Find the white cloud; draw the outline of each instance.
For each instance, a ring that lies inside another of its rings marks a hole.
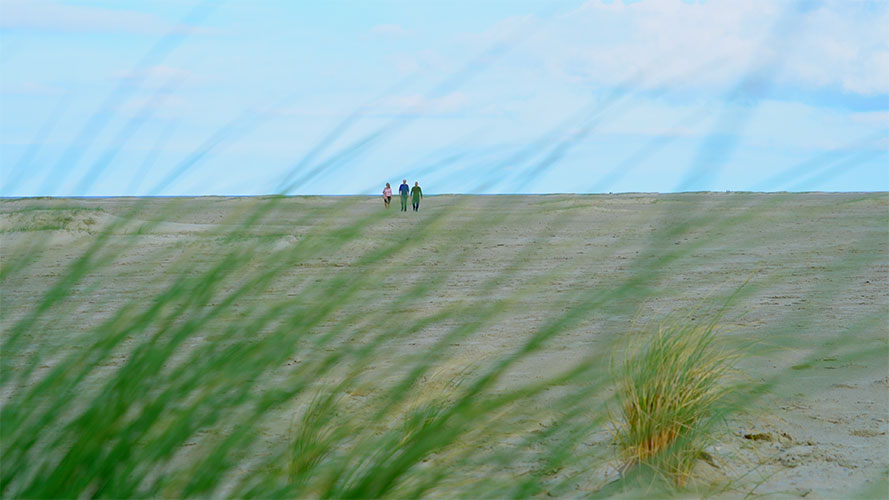
[[[872,95],[889,92],[889,3],[881,2],[870,4],[862,2],[829,2],[807,15],[799,36],[794,41],[794,49],[787,59],[782,78],[792,83],[815,86],[828,85],[838,87],[847,92],[864,95]]]
[[[776,6],[770,3],[758,6],[749,2],[731,2],[724,4],[690,5],[677,2],[603,3],[597,0],[586,3],[577,10],[561,17],[547,30],[548,40],[559,46],[549,52],[557,55],[558,64],[549,64],[550,69],[574,81],[583,80],[609,84],[619,83],[642,72],[642,87],[651,88],[665,81],[672,81],[674,85],[695,88],[723,86],[736,82],[745,72],[759,51],[768,33],[769,20],[775,17]]]
[[[600,0],[591,0],[574,11],[558,14],[538,32],[515,48],[552,76],[574,84],[615,85],[641,72],[641,88],[653,89],[666,81],[670,87],[696,91],[704,89],[718,92],[730,89],[757,67],[764,66],[775,84],[810,89],[828,88],[867,96],[889,92],[889,2],[864,3],[829,1],[809,12],[796,11],[793,3],[767,0],[715,1],[698,4],[646,0],[629,4],[621,2],[604,3]],[[527,19],[508,18],[490,27],[480,40],[502,39],[504,30]]]

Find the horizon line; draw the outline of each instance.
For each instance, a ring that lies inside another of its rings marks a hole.
[[[797,191],[758,191],[736,190],[699,190],[693,191],[662,192],[656,191],[633,191],[598,193],[568,192],[534,193],[444,193],[424,194],[424,197],[453,196],[610,196],[633,195],[670,195],[693,194],[756,194],[760,195],[783,194],[889,194],[889,190],[859,191],[827,191],[819,190]],[[295,198],[304,197],[323,197],[334,198],[361,197],[376,198],[382,195],[376,194],[357,193],[359,194],[192,194],[170,195],[0,195],[0,200],[6,201],[13,200],[38,199],[109,199],[132,198],[254,198],[287,197]]]

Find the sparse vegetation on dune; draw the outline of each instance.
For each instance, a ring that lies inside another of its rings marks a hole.
[[[655,473],[673,480],[680,486],[684,485],[696,462],[713,439],[713,419],[723,414],[728,384],[725,379],[733,358],[714,345],[716,323],[688,317],[683,320],[673,320],[660,324],[645,338],[645,342],[630,353],[616,372],[618,414],[615,416],[616,440],[625,462],[623,467],[626,473],[639,466],[651,468]]]
[[[103,215],[102,210],[97,208],[65,207],[29,207],[29,209],[20,212],[16,211],[3,219],[0,228],[0,234],[11,232],[49,231],[67,230],[72,231],[94,231]]]

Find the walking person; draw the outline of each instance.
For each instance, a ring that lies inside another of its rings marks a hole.
[[[386,185],[382,193],[385,208],[389,208],[392,196],[392,191],[389,183],[386,183]]]
[[[402,184],[400,185],[399,190],[401,201],[401,211],[407,211],[407,200],[410,189],[407,183],[406,179],[404,179]]]
[[[418,211],[420,200],[422,197],[422,191],[417,182],[416,181],[414,186],[411,190],[412,203],[413,209],[416,213]]]

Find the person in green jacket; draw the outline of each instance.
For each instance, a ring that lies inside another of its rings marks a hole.
[[[422,191],[417,182],[416,181],[414,186],[411,190],[412,204],[414,212],[418,211],[420,200],[422,197]]]

